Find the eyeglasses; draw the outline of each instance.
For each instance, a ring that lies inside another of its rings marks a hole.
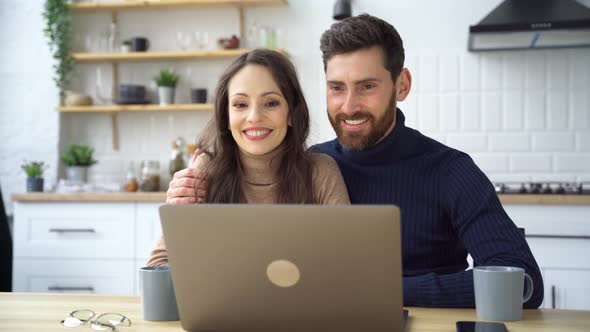
[[[104,313],[97,316],[97,315],[93,310],[83,309],[81,310],[76,310],[71,312],[67,318],[60,322],[66,327],[77,327],[85,324],[89,322],[91,327],[95,330],[104,331],[108,330],[112,331],[116,331],[116,326],[131,326],[131,321],[124,315],[116,313]]]

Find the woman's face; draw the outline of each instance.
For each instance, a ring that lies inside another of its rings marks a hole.
[[[276,149],[282,142],[286,136],[288,124],[288,106],[287,102],[273,78],[271,73],[266,67],[259,65],[247,65],[235,74],[228,84],[229,108],[229,126],[233,137],[241,150],[252,155],[264,155]]]

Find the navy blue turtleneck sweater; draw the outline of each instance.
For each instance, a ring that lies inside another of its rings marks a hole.
[[[406,126],[404,114],[398,108],[395,128],[389,136],[374,146],[359,152],[349,151],[335,140],[313,146],[311,150],[331,155],[337,162],[345,180],[352,204],[394,204],[400,207],[401,211],[404,306],[446,307],[475,307],[472,270],[467,270],[467,253],[471,254],[475,265],[497,265],[522,267],[533,278],[534,290],[532,297],[524,306],[528,308],[538,308],[543,301],[543,283],[540,271],[523,235],[505,212],[496,194],[492,184],[467,154],[446,146]]]

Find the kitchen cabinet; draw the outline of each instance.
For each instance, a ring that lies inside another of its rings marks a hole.
[[[138,269],[145,264],[150,251],[160,235],[160,230],[158,210],[159,202],[21,202],[15,201],[13,290],[17,292],[55,292],[109,294],[137,294],[138,284]]]
[[[517,226],[525,228],[527,241],[535,257],[543,275],[544,283],[544,301],[541,307],[546,308],[581,310],[590,310],[590,254],[590,206],[504,205],[505,209]]]
[[[125,1],[86,2],[70,4],[74,16],[83,13],[110,12],[112,23],[119,21],[117,13],[121,11],[153,9],[180,9],[188,7],[201,7],[222,6],[238,8],[239,36],[241,43],[245,41],[244,7],[253,6],[282,6],[287,5],[287,0],[169,0],[165,1],[155,0],[129,0]],[[119,64],[127,62],[150,61],[207,60],[205,59],[233,58],[251,50],[248,49],[237,49],[221,50],[190,51],[174,52],[139,52],[117,53],[73,53],[72,57],[76,63],[95,63],[106,62],[112,64],[112,95],[115,100],[118,94],[117,88],[119,84]],[[119,147],[117,127],[117,113],[122,112],[142,112],[149,111],[158,112],[181,111],[209,111],[213,109],[213,103],[199,104],[148,105],[113,105],[81,106],[63,106],[58,107],[59,112],[69,113],[73,112],[80,113],[96,112],[107,113],[111,115],[113,149],[117,151]],[[286,54],[284,50],[276,49],[276,51]]]

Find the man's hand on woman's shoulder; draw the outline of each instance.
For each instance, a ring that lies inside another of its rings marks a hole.
[[[191,166],[175,173],[169,185],[166,202],[168,204],[188,204],[201,203],[205,202],[207,185],[206,182],[206,175],[199,162],[206,158],[198,158],[203,152],[198,148],[193,155],[191,162]]]

